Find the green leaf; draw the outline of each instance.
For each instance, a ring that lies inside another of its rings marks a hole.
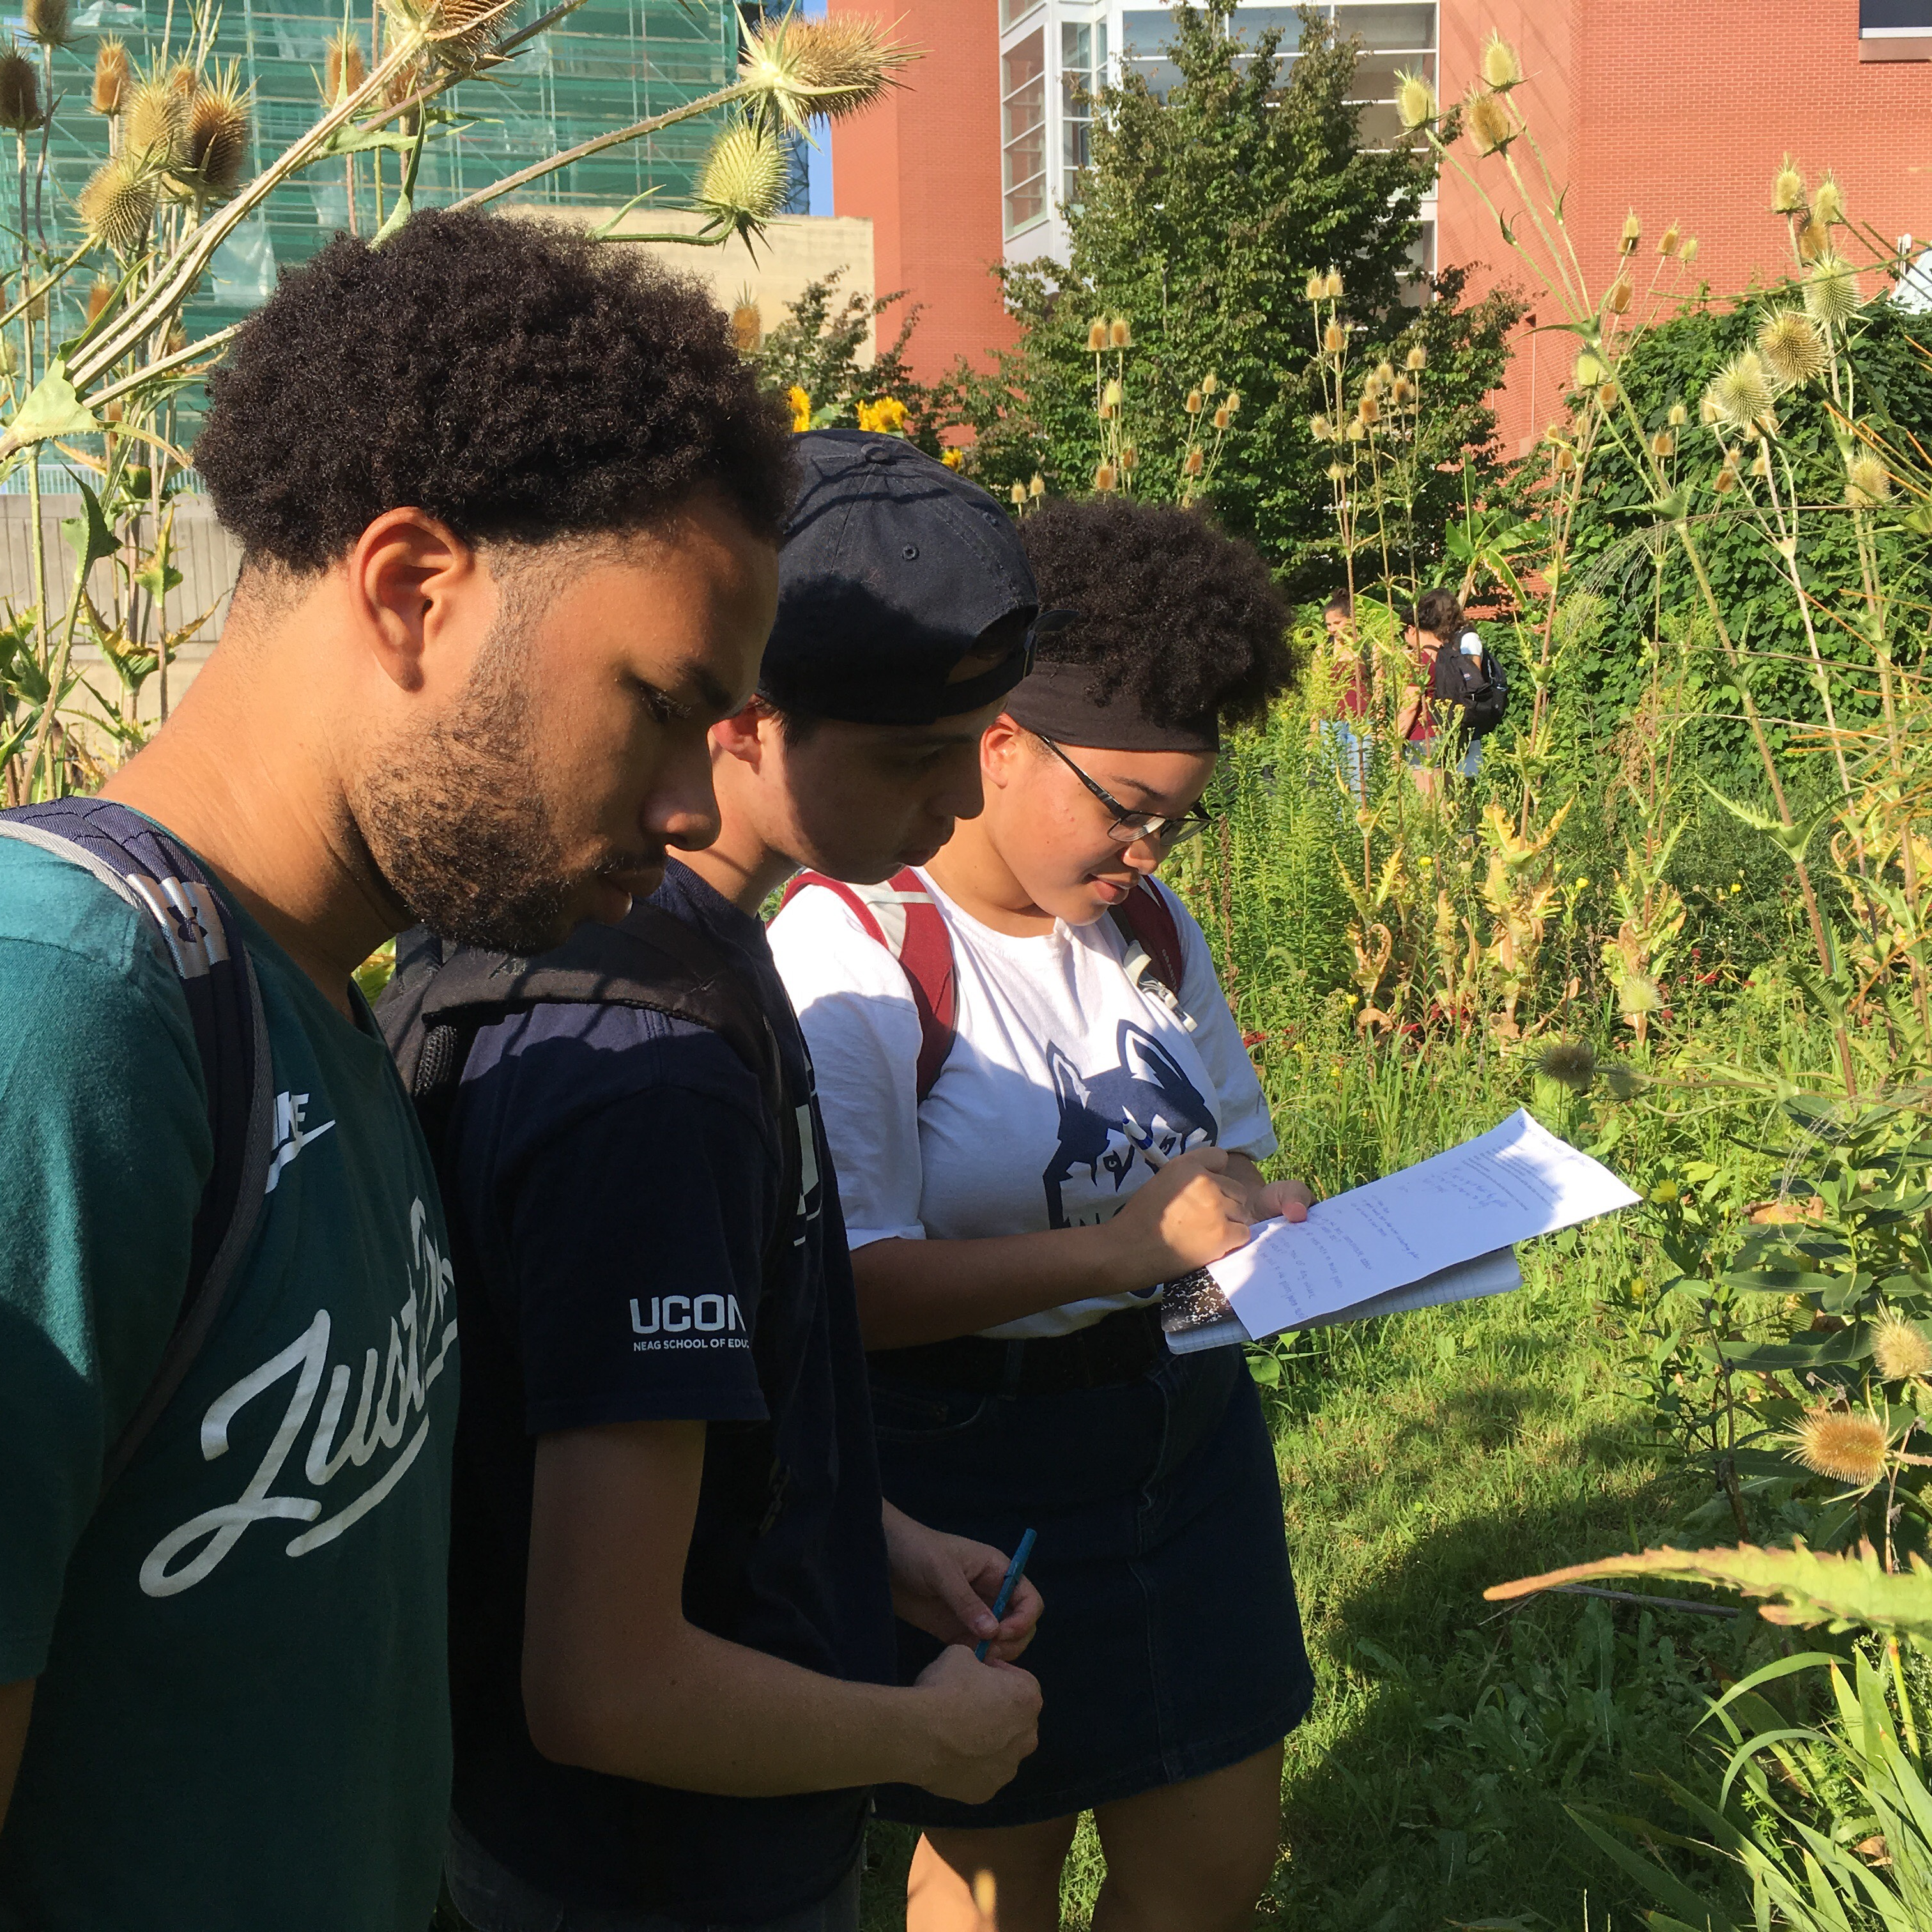
[[[84,579],[95,562],[114,555],[119,548],[118,540],[103,514],[97,495],[86,482],[79,484],[84,512],[80,517],[61,519],[60,527],[63,540],[76,558],[76,579]]]
[[[56,437],[98,431],[101,427],[91,409],[79,398],[68,377],[64,364],[57,360],[26,398],[18,413],[8,426],[7,434],[15,444],[22,446]]]

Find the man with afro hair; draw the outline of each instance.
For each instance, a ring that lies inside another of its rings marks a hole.
[[[88,809],[138,837],[174,841],[168,934],[106,878],[15,832],[0,842],[0,1140],[8,1172],[0,1226],[0,1926],[59,1932],[136,1925],[159,1932],[422,1932],[435,1906],[449,1795],[445,1567],[458,1353],[448,1245],[428,1149],[352,975],[366,956],[412,920],[481,945],[526,952],[554,945],[586,917],[614,922],[658,883],[668,848],[702,846],[717,829],[706,733],[748,700],[776,605],[778,535],[791,490],[788,429],[732,346],[726,320],[694,283],[535,221],[423,214],[380,247],[338,237],[247,323],[218,376],[195,460],[244,559],[222,640],[169,722]],[[109,1450],[152,1396],[184,1299],[218,1127],[188,994],[194,980],[244,949],[257,986],[275,1145],[253,1173],[260,1212],[216,1317],[125,1468],[102,1486]]]

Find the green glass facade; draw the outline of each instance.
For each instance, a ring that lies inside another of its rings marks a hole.
[[[590,0],[486,80],[471,81],[448,97],[469,125],[428,146],[418,182],[418,206],[445,203],[597,134],[681,105],[724,86],[736,68],[738,26],[729,0],[685,5],[675,0]],[[358,0],[346,16],[339,0],[221,0],[214,63],[236,62],[253,93],[254,146],[249,173],[267,164],[317,117],[327,42],[349,20],[370,49],[371,0]],[[302,261],[352,221],[350,169],[339,158],[317,164],[284,186],[223,247],[189,316],[196,333],[236,319],[267,297],[278,268]],[[88,106],[95,38],[116,33],[141,65],[161,46],[169,0],[95,0],[76,12],[74,45],[55,55],[56,114],[42,218],[50,244],[78,240],[73,201],[106,151],[106,122]],[[517,199],[525,203],[614,207],[654,187],[661,201],[675,203],[688,196],[715,128],[708,116],[602,154],[534,184]],[[377,224],[372,156],[355,157],[353,226],[366,235]],[[188,0],[175,0],[172,18],[177,50],[186,26]],[[381,158],[388,193],[394,196],[400,158],[392,152]],[[511,26],[543,10],[542,0],[528,0],[508,16]]]

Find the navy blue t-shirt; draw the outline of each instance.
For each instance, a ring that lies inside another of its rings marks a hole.
[[[870,1409],[848,1252],[805,1044],[758,924],[674,860],[653,902],[718,943],[750,979],[772,1024],[801,1133],[800,1198],[782,1202],[782,1148],[754,1075],[719,1035],[654,1012],[620,1006],[543,1006],[482,1030],[470,1052],[443,1150],[465,1365],[455,1456],[450,1592],[455,1815],[491,1854],[526,1881],[580,1908],[650,1910],[694,1922],[753,1922],[805,1909],[832,1890],[858,1852],[868,1794],[862,1790],[747,1799],[683,1792],[550,1762],[532,1745],[519,1692],[536,1438],[548,1432],[651,1419],[708,1423],[704,1484],[683,1583],[686,1616],[718,1636],[846,1681],[894,1682],[894,1640]],[[779,1216],[794,1234],[768,1294],[762,1258]]]

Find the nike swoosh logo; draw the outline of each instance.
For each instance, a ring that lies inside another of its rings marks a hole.
[[[337,1124],[332,1120],[312,1130],[296,1131],[293,1137],[276,1151],[267,1176],[264,1194],[274,1191],[282,1171],[307,1146],[322,1137]]]

